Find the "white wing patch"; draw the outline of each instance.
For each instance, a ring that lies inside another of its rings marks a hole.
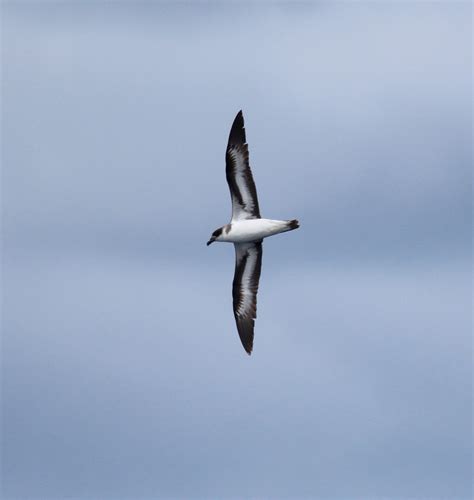
[[[246,351],[250,354],[253,348],[254,328],[254,321],[256,317],[256,310],[257,302],[256,298],[258,290],[262,259],[262,242],[247,243],[235,244],[236,258],[236,262],[233,286],[233,302],[234,314],[240,338]]]
[[[246,141],[244,123],[241,110],[237,115],[232,126],[229,137],[226,153],[226,177],[231,192],[232,208],[232,220],[236,220],[260,218],[260,214],[256,189],[249,163],[249,158],[248,147]]]

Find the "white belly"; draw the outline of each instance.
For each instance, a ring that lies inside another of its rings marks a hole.
[[[287,231],[289,230],[288,221],[273,220],[267,219],[251,219],[232,222],[230,229],[227,233],[224,229],[221,241],[238,243],[245,242],[257,241],[272,235]]]

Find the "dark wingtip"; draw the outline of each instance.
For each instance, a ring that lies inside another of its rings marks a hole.
[[[229,143],[246,143],[246,137],[245,132],[243,114],[241,109],[237,114],[233,122],[229,136]]]
[[[253,330],[250,335],[245,337],[241,336],[241,341],[245,351],[250,356],[252,352],[253,348]]]
[[[253,349],[254,337],[254,319],[244,318],[237,319],[236,317],[237,321],[237,327],[242,346],[248,355],[251,355]]]

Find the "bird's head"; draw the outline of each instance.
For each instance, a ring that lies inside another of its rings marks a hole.
[[[223,231],[223,227],[216,229],[212,234],[208,242],[207,241],[207,246],[208,246],[215,241],[219,241],[221,238],[222,233]]]

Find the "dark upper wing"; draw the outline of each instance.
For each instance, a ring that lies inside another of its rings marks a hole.
[[[256,189],[249,163],[249,156],[246,138],[242,111],[239,111],[234,121],[230,133],[226,153],[226,177],[230,189],[232,202],[232,220],[251,219],[260,218],[260,214]]]
[[[259,242],[235,244],[236,262],[233,284],[233,309],[239,335],[244,348],[248,354],[251,354],[253,346],[254,330],[254,321],[256,317],[256,308],[257,302],[256,298],[258,290],[262,259],[262,243]]]

